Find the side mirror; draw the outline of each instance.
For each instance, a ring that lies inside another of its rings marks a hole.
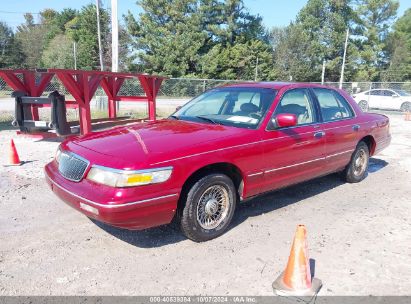
[[[298,125],[297,124],[297,116],[294,114],[286,113],[282,113],[277,115],[273,118],[273,124],[278,128],[290,127]]]
[[[179,110],[183,107],[181,106],[177,106],[176,109],[177,112]]]
[[[393,98],[396,98],[401,97],[397,94],[392,95]]]

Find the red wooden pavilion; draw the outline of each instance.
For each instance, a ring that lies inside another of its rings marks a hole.
[[[0,70],[0,76],[14,91],[21,91],[32,97],[40,97],[54,76],[58,78],[75,100],[73,101],[66,101],[66,104],[73,104],[79,108],[80,126],[80,134],[86,134],[91,132],[91,121],[90,102],[100,84],[108,98],[108,116],[112,119],[116,119],[116,102],[121,101],[148,102],[148,108],[149,120],[156,120],[156,98],[164,77],[154,75],[97,71],[72,70],[58,69],[24,70],[16,70]],[[128,96],[118,95],[124,81],[129,78],[137,78],[145,94],[144,96]],[[39,105],[31,105],[31,110],[34,120],[39,120],[38,109]],[[17,75],[21,75],[20,79]]]

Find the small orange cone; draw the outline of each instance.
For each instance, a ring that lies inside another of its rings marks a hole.
[[[21,161],[20,161],[18,153],[13,140],[12,138],[10,143],[9,160],[9,165],[17,165],[15,166],[21,165]]]
[[[405,118],[404,116],[405,121],[410,121],[411,119],[411,114],[408,110],[405,114]]]
[[[317,294],[322,285],[321,279],[311,278],[310,264],[309,262],[306,238],[306,229],[304,225],[298,225],[288,261],[286,269],[274,282],[272,286],[277,295],[288,296],[313,296]]]

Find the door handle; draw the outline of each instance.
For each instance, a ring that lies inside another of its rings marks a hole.
[[[358,131],[360,128],[360,126],[356,124],[357,125],[353,125],[352,128],[354,131]]]
[[[316,138],[320,138],[324,136],[325,134],[325,132],[324,131],[320,131],[315,133],[314,134],[315,139]]]

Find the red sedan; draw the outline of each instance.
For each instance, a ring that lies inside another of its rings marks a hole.
[[[193,241],[204,241],[217,237],[226,231],[232,219],[237,203],[263,193],[335,172],[341,172],[346,181],[352,183],[359,182],[366,177],[370,157],[388,146],[390,142],[389,119],[384,115],[363,113],[353,99],[342,90],[311,84],[271,83],[243,83],[210,90],[192,100],[167,119],[119,127],[109,130],[67,140],[60,145],[54,160],[45,167],[46,178],[52,190],[64,201],[87,216],[117,227],[137,230],[169,223],[174,219],[179,222],[183,233]]]

